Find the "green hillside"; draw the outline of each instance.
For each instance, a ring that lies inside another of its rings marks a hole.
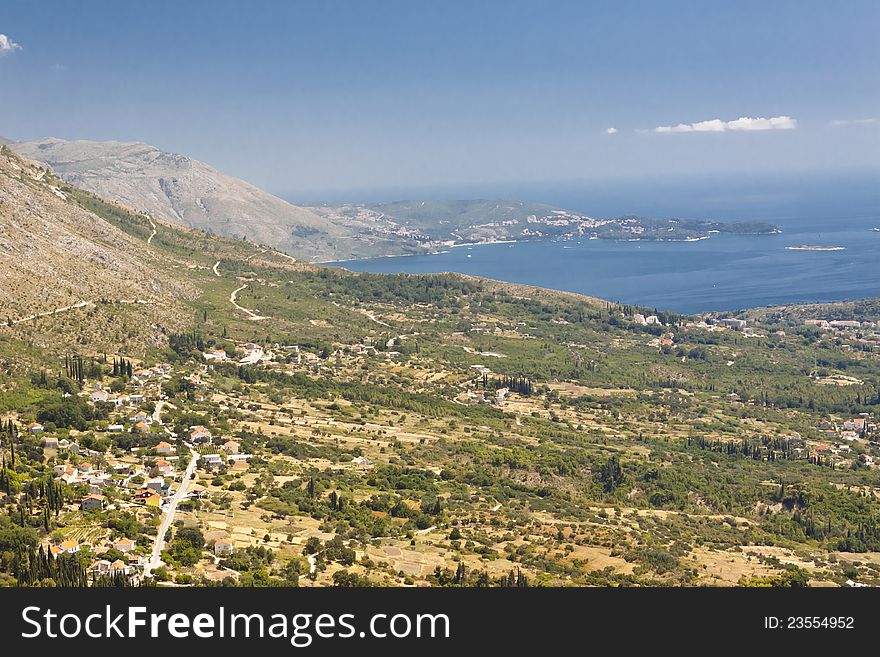
[[[106,222],[146,268],[153,267],[194,295],[166,299],[179,324],[134,323],[139,307],[104,299],[128,330],[118,346],[91,332],[91,312],[77,309],[27,322],[0,327],[0,415],[3,419],[0,478],[0,582],[11,584],[132,583],[198,585],[455,585],[780,585],[880,583],[880,505],[878,491],[880,380],[874,306],[863,306],[858,327],[806,324],[806,313],[750,313],[742,325],[725,316],[688,317],[522,286],[447,274],[421,276],[361,274],[303,264],[267,247],[172,226],[48,179],[75,206]],[[22,561],[72,541],[80,548],[54,566],[24,571]],[[158,526],[178,486],[193,487],[174,514],[167,541],[158,546]],[[99,573],[102,561],[128,563],[115,580]],[[186,465],[214,453],[220,463],[199,460],[191,478]],[[91,484],[83,464],[107,477]],[[466,216],[470,209],[452,204],[446,215]],[[121,538],[135,541],[131,553],[118,550]],[[152,481],[162,509],[150,505]]]

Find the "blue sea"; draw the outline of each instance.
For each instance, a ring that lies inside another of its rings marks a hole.
[[[880,179],[870,174],[828,177],[794,177],[769,181],[710,179],[695,181],[652,180],[633,187],[623,183],[603,186],[575,185],[536,186],[492,191],[491,197],[526,198],[598,216],[617,216],[629,213],[658,218],[709,218],[723,221],[756,220],[771,222],[783,230],[780,235],[756,236],[713,235],[710,239],[691,242],[622,242],[602,240],[528,242],[455,247],[441,254],[348,261],[335,264],[351,270],[385,273],[456,272],[580,293],[620,302],[687,313],[737,309],[794,302],[828,301],[880,296],[880,233],[872,229],[880,226]],[[837,251],[797,251],[784,248],[803,244],[846,247]]]

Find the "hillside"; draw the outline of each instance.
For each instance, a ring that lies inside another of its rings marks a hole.
[[[186,156],[163,151],[142,142],[92,141],[71,141],[50,138],[37,141],[15,143],[10,146],[23,156],[46,163],[65,181],[101,197],[178,224],[224,236],[270,245],[303,260],[328,260],[379,255],[386,249],[381,238],[363,235],[357,227],[329,222],[307,209],[293,205],[254,186]],[[396,252],[406,252],[403,243]]]
[[[36,347],[52,346],[70,325],[69,316],[75,316],[79,326],[86,326],[88,330],[72,332],[82,344],[94,339],[95,345],[127,344],[129,334],[140,333],[146,326],[153,325],[161,332],[178,328],[185,321],[184,300],[195,297],[196,291],[191,284],[168,271],[162,258],[138,240],[118,230],[99,217],[83,209],[62,188],[63,184],[41,164],[24,160],[12,154],[6,146],[0,146],[0,286],[0,305],[3,309],[1,337],[5,334],[19,335]]]
[[[880,332],[875,305],[859,307],[859,324],[809,324],[799,315],[689,317],[614,304],[570,294],[449,274],[415,276],[360,274],[302,263],[267,247],[208,234],[151,218],[83,191],[4,151],[0,181],[4,258],[0,290],[21,323],[0,324],[0,508],[0,583],[107,585],[100,569],[121,561],[125,577],[158,584],[252,586],[422,586],[597,585],[616,586],[845,585],[848,580],[880,585],[880,417]],[[78,551],[57,557],[70,566],[60,582],[51,568],[23,571],[11,549],[64,551],[72,542]],[[80,299],[96,304],[31,319],[18,314]],[[178,508],[169,501],[186,486]]]

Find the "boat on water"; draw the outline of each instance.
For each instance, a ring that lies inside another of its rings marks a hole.
[[[880,232],[880,227],[875,227],[871,230],[873,230],[873,232]]]
[[[846,249],[846,247],[842,246],[808,245],[798,245],[796,246],[785,246],[785,250],[804,251],[840,251]]]

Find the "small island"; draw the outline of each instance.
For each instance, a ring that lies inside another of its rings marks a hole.
[[[785,250],[811,251],[838,251],[847,249],[843,246],[808,245],[799,245],[795,246],[786,246]]]

